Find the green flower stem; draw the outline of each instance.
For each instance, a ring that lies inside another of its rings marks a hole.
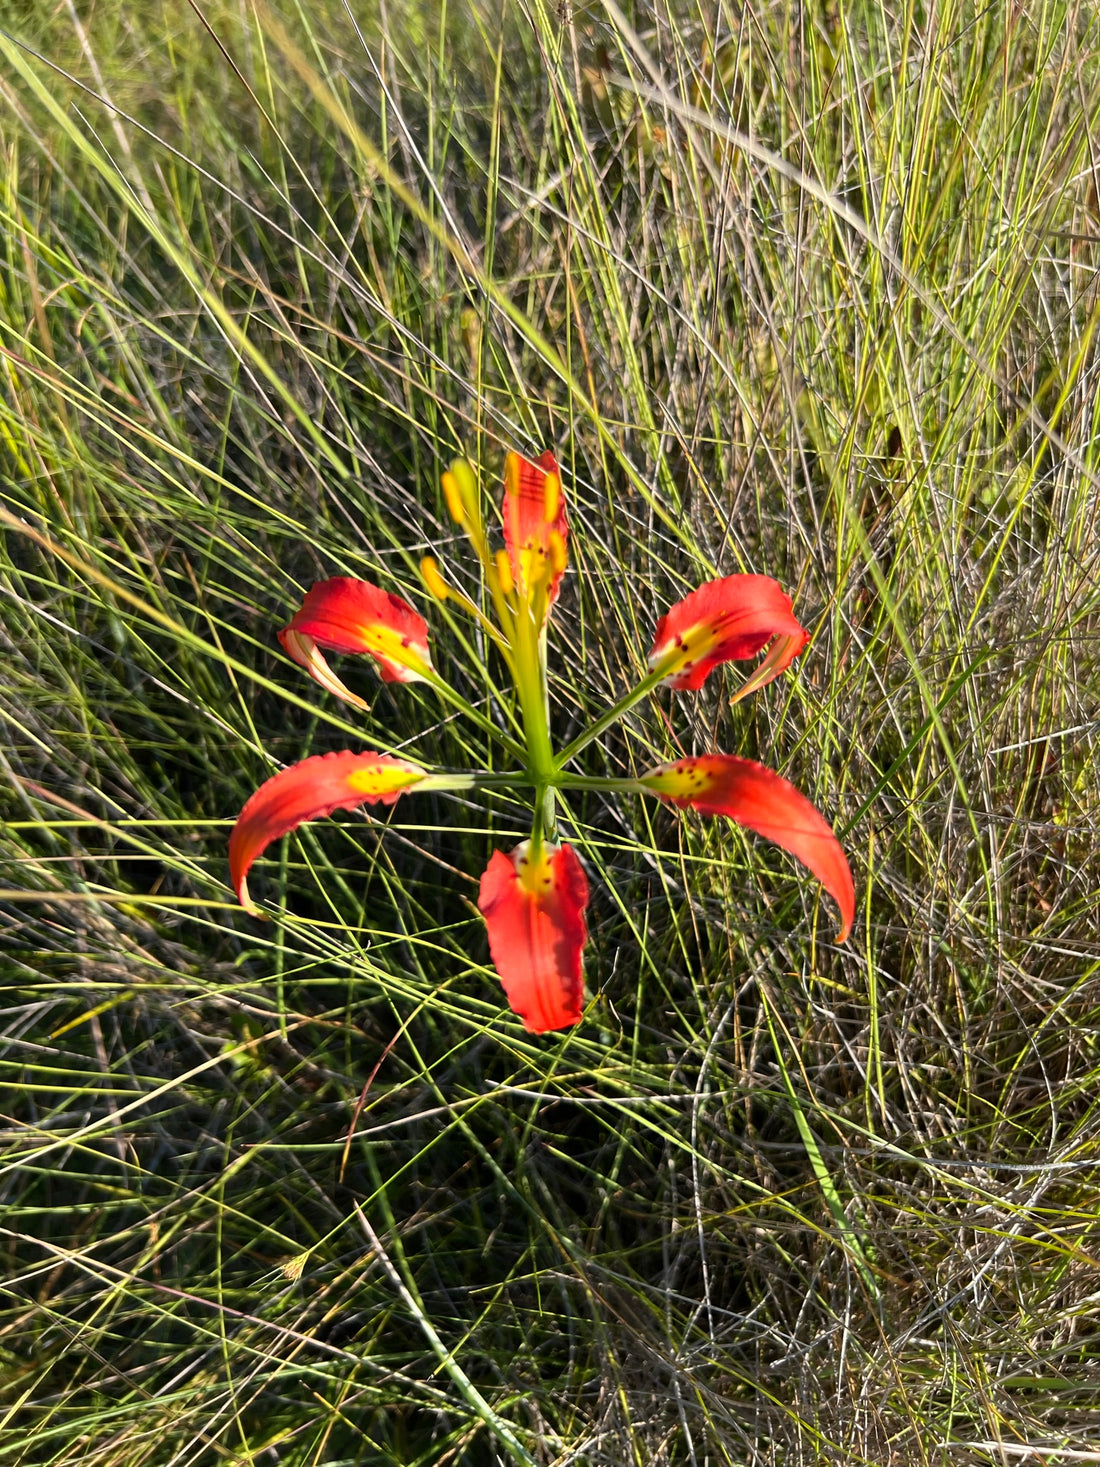
[[[556,766],[549,734],[550,720],[549,697],[547,671],[547,621],[544,615],[540,620],[540,629],[537,641],[537,650],[540,686],[541,690],[543,723],[547,730],[547,743],[552,769]],[[556,835],[556,808],[555,785],[549,781],[540,791],[543,830],[547,838],[553,842]]]
[[[647,696],[669,675],[669,664],[675,661],[675,655],[667,657],[631,690],[613,705],[588,728],[563,750],[556,760],[556,769],[559,770],[592,741],[598,737]]]
[[[472,783],[470,787],[479,790],[497,790],[526,789],[537,787],[537,783],[527,769],[508,771],[482,771],[472,772],[470,776]]]
[[[460,772],[435,772],[427,771],[423,777],[404,787],[402,791],[421,792],[430,791],[450,792],[471,790],[477,787],[477,777],[474,773]]]
[[[572,775],[559,772],[545,783],[535,778],[527,768],[508,771],[491,771],[457,772],[454,776],[455,780],[466,780],[470,783],[455,784],[452,788],[470,788],[479,790],[544,789],[552,792],[558,789],[590,791],[610,793],[646,793],[648,787],[635,778]],[[544,804],[544,795],[539,795],[539,802]]]
[[[544,787],[538,786],[533,806],[533,815],[528,854],[531,862],[537,862],[541,854],[544,832],[544,808],[543,801]]]
[[[536,785],[535,814],[532,833],[532,843],[536,851],[542,837],[553,843],[556,837],[556,803],[555,788],[551,783]],[[540,840],[537,844],[534,838],[537,829]]]
[[[635,778],[623,777],[581,776],[559,773],[554,778],[554,787],[566,790],[575,790],[611,793],[654,793],[643,782]]]
[[[536,783],[550,785],[556,766],[550,738],[546,681],[539,650],[539,630],[528,608],[521,604],[515,619],[515,638],[513,646],[516,666],[516,689],[521,708],[527,745],[527,763]]]

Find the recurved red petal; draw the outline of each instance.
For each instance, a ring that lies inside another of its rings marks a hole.
[[[582,954],[587,935],[585,912],[588,900],[587,879],[572,846],[544,843],[538,858],[530,859],[530,842],[524,842],[509,854],[495,851],[481,879],[478,906],[486,921],[491,955],[510,1005],[530,1033],[543,1033],[568,1027],[579,1021],[583,1001]]]
[[[522,597],[530,601],[537,585],[545,580],[547,613],[556,600],[565,566],[568,526],[559,470],[553,453],[547,449],[534,463],[514,452],[507,455],[505,467],[505,493],[503,505],[504,538],[514,581]]]
[[[759,575],[739,574],[708,582],[672,607],[659,621],[648,661],[651,669],[667,667],[666,684],[675,689],[694,690],[700,688],[713,668],[725,661],[751,658],[776,637],[775,655],[769,654],[767,677],[754,683],[757,687],[779,675],[802,650],[810,636],[793,615],[791,600],[773,578]]]
[[[351,809],[367,803],[393,804],[403,791],[425,779],[428,773],[417,765],[380,753],[340,751],[305,759],[270,778],[251,796],[239,815],[229,840],[229,862],[232,883],[243,906],[254,911],[248,895],[247,874],[252,864],[272,841],[286,834],[304,822],[329,815],[340,809]]]
[[[756,762],[730,755],[713,754],[659,766],[641,778],[641,786],[670,804],[708,815],[723,815],[786,849],[808,867],[839,904],[842,922],[838,940],[843,941],[851,930],[855,908],[854,885],[849,863],[828,822],[799,790],[772,770]]]
[[[278,634],[285,651],[331,692],[335,679],[312,644],[333,651],[367,654],[377,662],[382,680],[406,682],[423,679],[431,669],[427,622],[413,607],[399,597],[365,581],[347,577],[336,577],[314,584],[291,622]]]

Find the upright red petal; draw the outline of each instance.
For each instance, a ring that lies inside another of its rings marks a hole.
[[[238,818],[229,840],[229,862],[232,883],[243,906],[252,909],[247,890],[247,874],[252,864],[272,841],[292,831],[303,822],[329,815],[339,809],[351,809],[367,803],[393,804],[403,791],[427,777],[427,772],[414,764],[381,753],[340,751],[305,759],[270,778],[250,797]]]
[[[490,952],[512,1010],[521,1018],[527,1032],[542,1033],[569,1027],[580,1019],[583,999],[582,954],[587,935],[585,914],[589,887],[582,867],[571,846],[543,844],[538,860],[529,859],[530,842],[524,842],[510,854],[495,851],[481,879],[478,904],[487,924]]]
[[[505,494],[503,504],[503,526],[505,543],[515,584],[524,598],[529,600],[540,581],[546,581],[547,613],[556,600],[564,572],[568,527],[559,469],[553,453],[547,449],[535,463],[515,453],[508,453],[505,468]]]
[[[305,597],[302,607],[278,636],[289,655],[332,691],[336,690],[320,671],[329,672],[310,644],[332,651],[367,654],[377,662],[382,680],[404,682],[422,679],[431,669],[427,622],[413,607],[399,597],[365,581],[347,577],[338,577],[315,583]]]
[[[772,770],[756,762],[730,755],[712,754],[660,766],[642,777],[640,783],[667,803],[708,815],[723,815],[788,850],[815,874],[840,907],[842,926],[837,940],[844,941],[854,921],[855,903],[854,883],[847,859],[828,822],[799,790]]]
[[[739,574],[708,582],[676,604],[659,621],[648,661],[651,669],[668,664],[667,685],[675,689],[695,690],[702,686],[711,669],[723,662],[754,657],[772,638],[785,639],[769,670],[769,679],[780,674],[801,651],[810,637],[793,615],[791,600],[773,578],[759,575]]]

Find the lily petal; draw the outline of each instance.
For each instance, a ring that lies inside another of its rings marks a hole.
[[[486,921],[491,955],[512,1010],[520,1017],[528,1033],[544,1033],[568,1027],[579,1021],[583,1000],[582,953],[587,935],[585,913],[589,889],[583,868],[571,846],[543,843],[538,859],[530,859],[530,841],[524,841],[509,854],[495,850],[481,879],[478,906]]]
[[[313,584],[296,616],[278,634],[285,651],[327,689],[363,707],[362,702],[346,692],[317,651],[318,646],[330,651],[364,653],[376,660],[382,680],[404,682],[423,680],[432,669],[428,640],[428,627],[423,617],[406,601],[368,582],[348,577],[337,577]]]
[[[714,754],[658,766],[638,781],[644,789],[678,808],[691,808],[705,815],[723,815],[786,849],[809,869],[839,904],[842,925],[837,940],[842,942],[850,933],[855,911],[854,883],[847,859],[828,822],[804,795],[774,771],[758,763],[732,755]]]
[[[248,870],[270,843],[307,821],[370,803],[393,804],[405,790],[429,777],[427,771],[416,765],[381,753],[341,751],[308,758],[282,771],[261,785],[243,807],[229,839],[229,862],[232,883],[243,906],[254,912],[247,890]]]
[[[759,575],[739,574],[708,582],[676,604],[659,620],[648,662],[652,670],[667,666],[666,684],[674,689],[695,690],[701,687],[712,669],[722,662],[754,657],[773,637],[779,639],[767,660],[766,682],[779,675],[803,649],[810,636],[793,615],[791,600],[773,578]],[[753,687],[763,686],[763,681],[754,681]]]
[[[546,614],[557,598],[565,567],[568,527],[559,469],[554,454],[547,449],[534,463],[512,451],[506,457],[503,514],[504,539],[514,581],[522,596],[529,602],[539,583],[546,583]]]

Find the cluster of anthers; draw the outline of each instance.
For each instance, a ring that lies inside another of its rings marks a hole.
[[[657,687],[696,691],[720,663],[766,655],[732,697],[737,701],[779,676],[802,650],[809,637],[793,615],[790,599],[772,578],[742,573],[707,582],[667,611],[657,624],[646,676],[566,747],[556,752],[551,739],[546,674],[546,626],[567,565],[568,524],[558,465],[549,451],[535,461],[508,454],[502,512],[504,548],[491,550],[474,469],[459,460],[441,480],[449,512],[468,537],[480,561],[486,593],[484,608],[444,579],[435,560],[425,557],[420,568],[426,589],[438,601],[448,601],[477,621],[498,650],[513,679],[517,708],[508,712],[518,736],[513,739],[441,678],[431,660],[427,622],[409,603],[367,582],[342,576],[315,584],[279,638],[286,652],[326,690],[361,710],[368,706],[335,675],[323,652],[365,653],[388,682],[424,681],[502,741],[521,768],[511,772],[439,772],[385,753],[342,751],[311,757],[280,772],[261,786],[242,809],[228,844],[231,874],[239,899],[251,912],[247,873],[266,847],[304,822],[368,804],[392,805],[406,791],[525,788],[534,792],[531,836],[509,853],[496,850],[481,878],[478,905],[486,923],[490,953],[511,1007],[531,1033],[568,1028],[581,1018],[584,1000],[582,966],[589,884],[573,847],[555,839],[556,791],[573,788],[648,793],[675,807],[728,818],[793,853],[840,905],[842,941],[854,918],[854,885],[847,860],[828,823],[804,795],[774,771],[743,757],[714,753],[663,764],[632,780],[573,775],[567,768],[582,749]]]

